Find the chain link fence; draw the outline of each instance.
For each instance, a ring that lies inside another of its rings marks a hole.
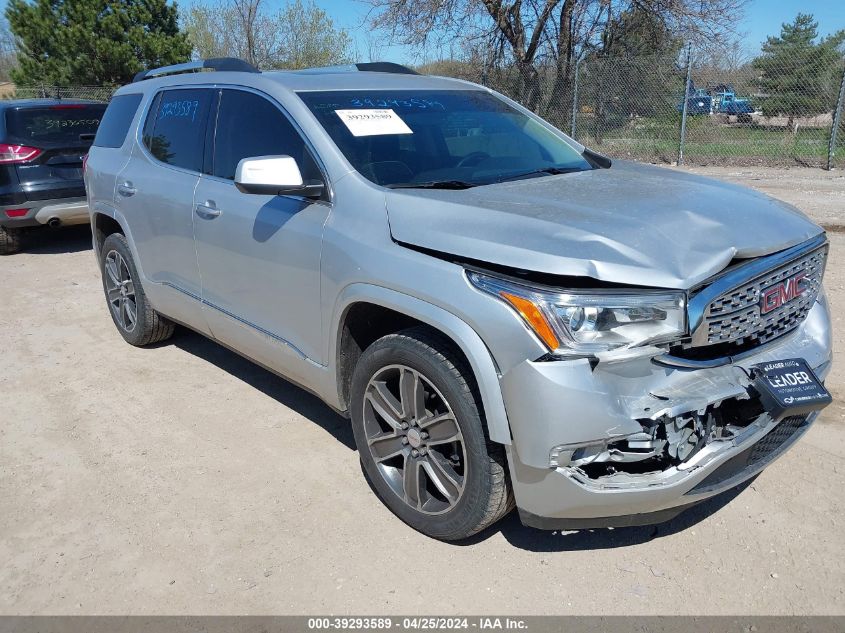
[[[609,156],[643,161],[705,165],[799,165],[828,168],[845,167],[845,61],[841,57],[833,60],[799,55],[777,66],[738,64],[731,68],[697,60],[693,51],[686,51],[680,56],[649,56],[620,58],[588,57],[562,73],[553,67],[540,68],[535,78],[520,74],[514,69],[480,69],[466,64],[446,62],[435,70],[484,84],[507,95],[546,118],[584,144]]]
[[[99,101],[109,101],[116,87],[89,86],[69,86],[39,85],[37,86],[17,86],[1,95],[3,99],[37,99],[41,98],[58,99],[79,99]]]
[[[845,166],[845,61],[841,57],[832,60],[810,55],[797,55],[779,65],[743,63],[730,66],[698,60],[693,50],[679,56],[589,57],[560,70],[551,65],[520,73],[516,67],[494,68],[457,61],[439,62],[427,71],[481,83],[507,95],[536,112],[590,148],[613,157],[652,162],[704,165],[797,165],[828,168]],[[108,86],[17,86],[1,98],[58,98],[108,101],[115,89]]]

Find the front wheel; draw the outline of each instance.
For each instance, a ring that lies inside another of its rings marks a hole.
[[[353,432],[364,469],[378,494],[391,511],[416,530],[440,540],[459,540],[477,533],[501,518],[513,507],[502,447],[486,437],[470,371],[444,341],[421,327],[382,337],[363,352],[353,374],[351,398]]]

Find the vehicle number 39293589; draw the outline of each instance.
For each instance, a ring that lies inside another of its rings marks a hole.
[[[480,620],[493,620],[497,618],[479,618],[479,622],[470,622],[470,618],[462,617],[446,617],[423,616],[417,617],[392,618],[388,617],[316,617],[308,619],[307,626],[309,630],[391,630],[433,630],[474,629],[497,628]]]

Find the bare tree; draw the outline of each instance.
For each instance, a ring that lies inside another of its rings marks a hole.
[[[345,30],[336,28],[330,16],[323,10],[316,6],[312,0],[306,4],[299,0],[295,0],[286,5],[276,17],[275,26],[281,31],[279,53],[283,67],[292,69],[324,66],[350,62],[351,38]]]
[[[268,13],[262,0],[234,0],[231,4],[194,5],[186,17],[186,27],[196,56],[200,58],[219,57],[239,57],[260,68],[298,68],[343,63],[350,58],[351,38],[344,29],[336,27],[328,14],[315,5],[313,1],[292,0],[274,14]]]
[[[9,28],[8,22],[4,18],[0,18],[0,81],[5,82],[10,81],[11,75],[11,70],[17,67],[17,49],[14,37]]]
[[[256,48],[256,24],[259,18],[259,8],[262,0],[233,0],[232,5],[239,22],[239,30],[244,35],[245,41],[245,60],[251,64],[258,65],[258,56]]]
[[[702,41],[720,34],[732,32],[748,0],[367,0],[371,7],[370,15],[373,26],[406,45],[421,47],[458,38],[484,44],[499,64],[512,64],[517,70],[522,81],[521,97],[528,106],[536,109],[540,100],[540,68],[549,65],[553,68],[556,88],[555,93],[562,94],[570,79],[575,61],[589,51],[601,51],[610,31],[624,13],[641,12],[658,18],[676,37],[692,41]]]

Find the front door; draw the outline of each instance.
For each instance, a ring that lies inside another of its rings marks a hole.
[[[208,325],[216,338],[258,361],[295,379],[298,365],[306,358],[319,359],[321,332],[320,289],[320,256],[323,227],[330,211],[329,202],[298,197],[245,194],[237,190],[233,182],[236,167],[242,158],[275,155],[287,155],[296,158],[305,179],[321,176],[303,138],[278,105],[261,95],[246,90],[226,89],[221,92],[209,175],[201,176],[195,193],[194,226],[197,255],[202,282],[202,297]]]

